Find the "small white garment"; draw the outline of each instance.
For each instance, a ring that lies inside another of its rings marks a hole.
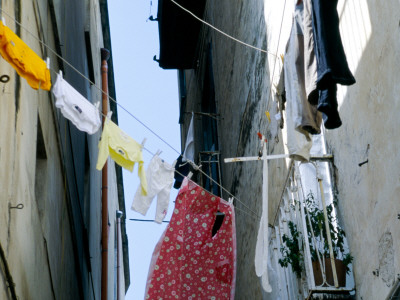
[[[261,282],[263,290],[269,293],[273,290],[269,282],[268,271],[268,252],[269,248],[268,227],[268,166],[266,144],[267,143],[263,142],[263,153],[262,157],[263,161],[263,172],[262,195],[262,215],[260,220],[255,251],[255,258],[254,262],[256,275],[261,278]]]
[[[165,162],[156,154],[152,158],[146,171],[147,187],[147,196],[143,196],[141,192],[141,187],[139,186],[134,197],[131,209],[145,215],[154,197],[157,195],[157,203],[155,221],[160,224],[167,214],[170,196],[170,191],[172,187],[174,176],[174,167]]]
[[[62,74],[57,74],[57,80],[53,87],[52,91],[56,99],[55,106],[60,109],[63,116],[72,122],[79,130],[87,132],[89,134],[93,134],[98,131],[101,125],[101,121],[98,108],[91,103],[76,90],[66,81],[63,79]]]
[[[192,113],[191,121],[190,123],[186,139],[185,149],[183,155],[182,162],[190,161],[194,161],[194,139],[193,120],[193,111]]]

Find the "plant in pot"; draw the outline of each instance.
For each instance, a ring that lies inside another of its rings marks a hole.
[[[321,263],[325,270],[326,278],[326,282],[330,285],[334,285],[333,275],[331,267],[330,251],[326,231],[324,220],[324,210],[320,208],[315,201],[313,193],[310,191],[305,202],[305,207],[307,230],[307,236],[309,243],[315,281],[316,286],[324,284],[321,269]],[[353,260],[353,256],[345,250],[345,232],[338,224],[334,212],[333,204],[326,206],[332,248],[335,259],[335,265],[338,278],[339,286],[345,286],[346,273],[350,272],[349,266]],[[304,236],[293,222],[289,220],[288,224],[290,236],[285,234],[281,237],[283,243],[280,250],[282,254],[282,258],[278,262],[283,267],[287,267],[291,265],[292,269],[299,279],[304,269],[304,250],[301,245],[304,240]]]

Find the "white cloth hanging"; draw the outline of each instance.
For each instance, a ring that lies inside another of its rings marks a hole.
[[[67,82],[63,78],[61,74],[57,74],[57,80],[53,87],[52,91],[56,99],[55,107],[59,108],[64,117],[71,121],[79,130],[87,132],[89,134],[93,134],[98,131],[101,125],[101,121],[98,108],[96,107],[84,97]]]
[[[185,162],[191,160],[189,161],[194,161],[194,137],[193,122],[194,118],[193,115],[194,115],[192,111],[191,123],[190,121],[190,123],[186,139],[185,149],[183,155],[182,161]]]
[[[157,202],[155,222],[161,223],[165,217],[167,213],[170,197],[170,192],[173,182],[175,168],[164,161],[156,154],[152,158],[146,171],[147,187],[147,196],[142,195],[140,185],[138,188],[134,197],[131,209],[140,213],[145,216],[155,196],[157,196]]]

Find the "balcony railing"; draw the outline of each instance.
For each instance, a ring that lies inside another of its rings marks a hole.
[[[286,183],[273,225],[270,229],[271,235],[270,243],[271,273],[270,277],[276,277],[274,297],[280,296],[281,299],[313,299],[319,295],[329,295],[334,299],[350,299],[355,294],[354,287],[354,282],[351,265],[351,261],[344,232],[339,225],[331,183],[330,167],[326,157],[315,158],[309,163],[293,163],[290,168]],[[349,269],[346,275],[346,263]]]

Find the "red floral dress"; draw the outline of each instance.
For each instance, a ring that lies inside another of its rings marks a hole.
[[[176,199],[174,212],[170,222],[155,248],[150,267],[146,289],[145,299],[215,299],[234,299],[236,272],[236,242],[234,210],[233,205],[210,193],[186,178]],[[218,211],[224,214],[222,225],[214,235],[212,231]]]

